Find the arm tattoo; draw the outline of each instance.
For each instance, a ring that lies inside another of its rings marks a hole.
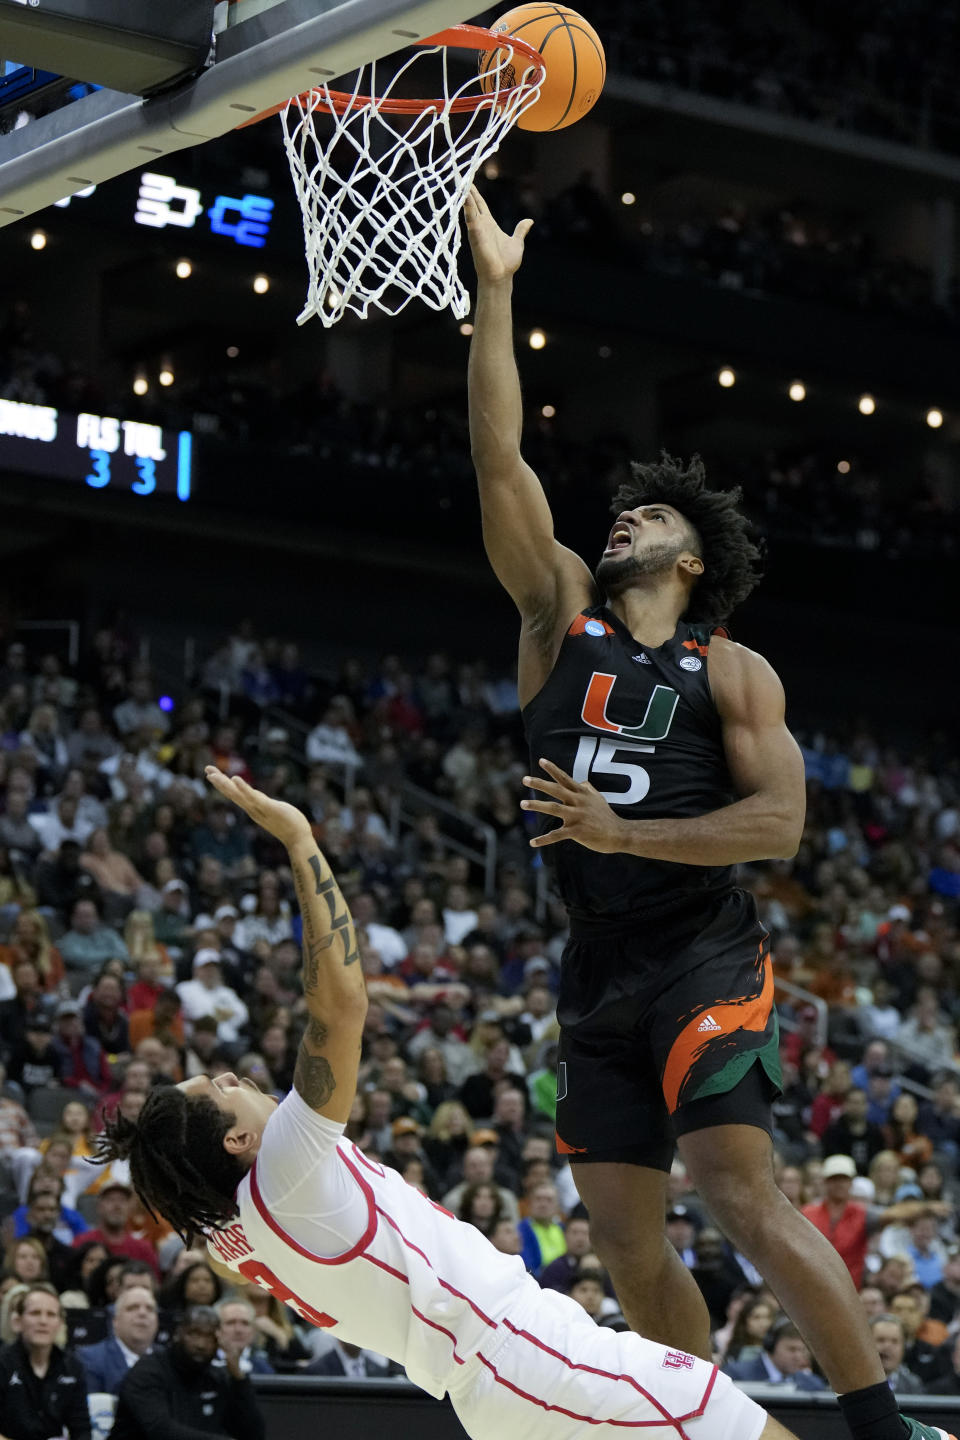
[[[326,901],[330,912],[331,933],[318,948],[325,949],[331,944],[335,935],[340,934],[344,951],[343,966],[348,966],[359,958],[359,952],[349,913],[335,879],[331,874],[325,880],[322,875],[321,864],[318,856],[312,855],[308,861],[314,876],[317,895],[322,895]],[[338,906],[343,905],[342,912],[338,913]]]
[[[328,1102],[337,1087],[330,1064],[325,1057],[311,1055],[302,1041],[298,1054],[294,1075],[294,1087],[305,1103],[313,1109],[319,1109]]]
[[[326,1043],[328,1036],[328,1027],[323,1021],[314,1016],[309,1016],[307,1026],[303,1038],[309,1046],[319,1049]]]
[[[306,1103],[316,1110],[326,1104],[336,1087],[334,1076],[328,1060],[324,1056],[311,1053],[314,1048],[321,1049],[328,1039],[328,1028],[325,1023],[316,1017],[311,1016],[299,1048],[294,1077],[294,1086]]]

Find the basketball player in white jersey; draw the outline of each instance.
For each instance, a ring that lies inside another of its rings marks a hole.
[[[367,1001],[350,911],[302,813],[210,767],[208,781],[287,848],[303,919],[303,980],[309,1020],[298,1055],[293,1090],[279,1105],[248,1081],[202,1076],[152,1091],[135,1123],[118,1115],[108,1123],[100,1151],[104,1158],[128,1157],[136,1190],[151,1210],[164,1216],[181,1234],[204,1231],[215,1266],[238,1283],[253,1283],[275,1294],[304,1320],[401,1363],[412,1381],[437,1398],[447,1393],[466,1432],[479,1440],[556,1440],[635,1428],[650,1440],[792,1440],[788,1432],[707,1361],[627,1333],[601,1328],[571,1298],[538,1288],[518,1257],[501,1254],[472,1226],[458,1220],[345,1140],[344,1131],[354,1097]]]

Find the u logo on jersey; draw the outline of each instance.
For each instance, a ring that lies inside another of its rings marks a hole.
[[[655,741],[664,739],[668,734],[679,699],[678,692],[660,683],[655,686],[642,721],[638,726],[618,725],[607,718],[607,707],[617,676],[602,672],[594,672],[591,677],[582,707],[582,720],[592,728],[633,740]]]

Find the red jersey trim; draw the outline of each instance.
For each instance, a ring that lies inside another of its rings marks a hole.
[[[519,1336],[554,1358],[559,1360],[571,1369],[593,1374],[606,1379],[625,1381],[659,1411],[663,1418],[669,1422],[673,1419],[662,1405],[631,1376],[605,1371],[596,1367],[573,1361],[562,1353],[549,1346],[528,1331],[516,1328],[505,1316],[504,1323],[514,1334]]]
[[[546,1344],[528,1331],[515,1326],[506,1316],[502,1322],[511,1332],[527,1341],[572,1369],[596,1375],[601,1378],[624,1382],[632,1387],[660,1412],[666,1422],[675,1425],[700,1417],[704,1412],[717,1379],[718,1368],[713,1365],[709,1381],[697,1409],[678,1417],[671,1416],[660,1402],[629,1374],[611,1372],[573,1360]],[[609,1421],[613,1424],[639,1423],[644,1424],[661,1422],[623,1422]]]
[[[662,1416],[645,1420],[635,1420],[601,1419],[576,1412],[564,1407],[550,1403],[523,1390],[501,1375],[496,1368],[483,1354],[478,1352],[477,1358],[492,1374],[496,1382],[508,1389],[517,1396],[546,1411],[562,1414],[582,1424],[628,1428],[658,1428],[663,1429],[665,1425],[675,1429],[680,1440],[691,1440],[690,1436],[683,1430],[681,1422],[670,1417],[664,1411]]]
[[[493,1329],[498,1329],[498,1323],[487,1315],[466,1295],[437,1274],[432,1263],[427,1255],[404,1235],[396,1221],[388,1213],[377,1206],[377,1212],[395,1231],[405,1246],[421,1257],[435,1275],[437,1282],[441,1287],[465,1302],[481,1320]],[[374,1263],[383,1263],[378,1261]]]
[[[614,629],[608,622],[596,616],[590,616],[582,613],[577,616],[568,629],[567,636],[578,636],[590,633],[585,628],[589,622],[603,626],[603,635],[614,635]]]
[[[355,1159],[365,1167],[380,1178],[385,1178],[385,1172],[382,1166],[372,1161],[360,1151],[356,1144],[352,1144],[352,1149]]]
[[[287,1246],[306,1259],[321,1265],[340,1265],[358,1257],[366,1250],[375,1235],[377,1227],[377,1211],[372,1188],[353,1163],[341,1150],[337,1149],[335,1153],[345,1164],[364,1194],[368,1211],[368,1224],[362,1237],[347,1251],[336,1257],[321,1257],[312,1253],[295,1241],[270,1213],[259,1189],[257,1178],[257,1160],[250,1171],[250,1192],[255,1206],[261,1218],[267,1225]]]

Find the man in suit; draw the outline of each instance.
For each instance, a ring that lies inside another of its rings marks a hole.
[[[321,1357],[311,1362],[303,1372],[312,1375],[322,1375],[353,1378],[384,1378],[403,1372],[384,1357],[332,1337],[334,1341]]]
[[[891,1314],[885,1314],[870,1320],[870,1326],[889,1387],[896,1394],[916,1394],[924,1392],[924,1383],[903,1363],[908,1342],[902,1318]]]
[[[798,1391],[822,1391],[827,1389],[825,1382],[810,1371],[810,1352],[797,1327],[789,1320],[774,1326],[760,1355],[754,1360],[730,1363],[723,1368],[734,1380],[761,1382],[780,1385]]]
[[[127,1373],[152,1346],[157,1334],[158,1322],[157,1304],[151,1289],[141,1286],[121,1291],[114,1306],[113,1335],[97,1344],[78,1348],[77,1353],[86,1373],[89,1392],[119,1395],[119,1388]]]
[[[168,1349],[149,1354],[130,1370],[123,1381],[111,1440],[148,1440],[148,1437],[205,1433],[219,1437],[230,1436],[234,1440],[265,1440],[264,1421],[248,1377],[239,1368],[237,1351],[225,1347],[225,1367],[213,1365],[218,1346],[219,1317],[208,1307],[192,1306],[187,1309]]]
[[[219,1318],[217,1364],[226,1364],[226,1355],[231,1352],[237,1353],[239,1369],[245,1374],[273,1375],[275,1371],[263,1349],[255,1348],[254,1343],[257,1334],[255,1324],[256,1313],[251,1303],[241,1296],[226,1297],[214,1307]]]

